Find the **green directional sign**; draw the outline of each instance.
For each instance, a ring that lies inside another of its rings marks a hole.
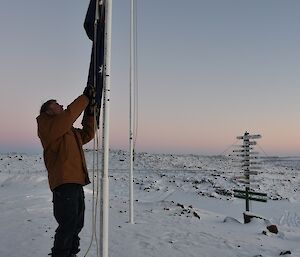
[[[238,198],[245,199],[263,202],[267,202],[267,194],[265,193],[256,192],[252,191],[244,190],[239,190],[235,189],[234,192],[234,196]]]

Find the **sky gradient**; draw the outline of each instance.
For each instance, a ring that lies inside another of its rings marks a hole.
[[[139,127],[136,151],[219,154],[236,141],[236,137],[246,131],[263,135],[258,144],[270,155],[300,155],[300,121],[299,117],[300,103],[300,48],[300,1],[294,0],[185,0],[138,0],[138,45],[139,99]],[[81,94],[85,86],[89,63],[91,44],[84,33],[83,22],[89,0],[54,0],[50,1],[32,0],[0,0],[0,34],[1,38],[0,57],[0,113],[1,119],[0,152],[22,151],[39,152],[41,148],[36,129],[36,117],[42,103],[52,97],[65,106]],[[130,0],[113,0],[113,15],[110,138],[111,148],[128,149],[129,85],[129,30]]]

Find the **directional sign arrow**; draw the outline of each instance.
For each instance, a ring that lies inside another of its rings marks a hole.
[[[247,139],[245,140],[252,139],[257,139],[261,138],[261,135],[257,134],[258,135],[251,135],[247,134],[242,136],[237,136],[237,139]]]
[[[250,159],[255,158],[257,158],[257,156],[252,156],[254,155],[258,155],[258,153],[256,152],[251,152],[247,153],[237,154],[235,155],[241,157],[246,157]]]
[[[247,149],[236,149],[232,151],[235,152],[250,152],[248,151],[253,149],[254,148],[250,147]],[[246,148],[244,146],[241,147]]]
[[[245,171],[244,174],[247,175],[258,175],[258,171],[250,170],[249,171]]]
[[[249,166],[262,164],[259,162],[252,162],[249,160],[241,160],[242,164],[243,162],[242,166]]]
[[[256,145],[257,144],[256,141],[248,141],[250,142],[246,142],[246,144],[241,145],[237,145],[237,147],[249,148],[251,145]]]
[[[254,166],[256,167],[249,166],[251,167],[247,166],[249,167],[245,166],[243,167],[244,169],[244,171],[255,170],[260,170],[261,168],[262,167]]]

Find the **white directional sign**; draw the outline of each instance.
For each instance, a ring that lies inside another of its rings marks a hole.
[[[259,162],[257,162],[248,160],[241,160],[243,166],[247,166],[246,165],[248,166],[251,165],[249,166],[258,165],[261,163]]]
[[[256,141],[244,141],[244,146],[256,145],[257,144]]]
[[[244,140],[244,144],[239,146],[240,147],[244,147],[242,148],[253,146],[257,144],[256,141],[247,141],[245,142]]]
[[[248,171],[244,171],[244,174],[247,175],[258,175],[258,171],[252,170]]]
[[[254,153],[255,154],[251,153],[243,153],[241,154],[237,154],[236,156],[240,157],[244,157],[244,160],[254,159],[258,157],[256,156],[251,156],[254,155],[258,155]]]
[[[254,148],[250,147],[248,148],[250,149],[237,149],[232,151],[235,152],[242,152],[240,153],[247,152],[248,150],[252,150]],[[245,148],[242,146],[241,146],[241,147]]]
[[[257,139],[261,138],[261,135],[257,134],[258,135],[250,135],[245,133],[245,135],[241,136],[237,136],[237,139],[242,139],[246,140],[253,139]]]

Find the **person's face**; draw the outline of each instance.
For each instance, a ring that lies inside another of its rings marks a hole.
[[[63,112],[63,105],[58,104],[56,101],[54,102],[49,105],[47,113],[51,115],[57,115]]]

